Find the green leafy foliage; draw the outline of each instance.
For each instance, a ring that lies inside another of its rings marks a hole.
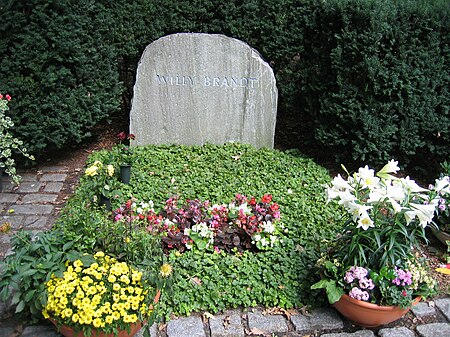
[[[11,255],[7,256],[6,260],[1,263],[0,270],[2,270],[0,277],[0,300],[5,301],[12,296],[12,305],[16,305],[16,314],[23,318],[36,322],[41,317],[41,311],[45,303],[46,296],[45,289],[45,283],[50,279],[52,274],[61,277],[65,267],[65,261],[69,260],[73,261],[79,258],[83,258],[80,253],[74,250],[74,246],[75,242],[68,241],[61,231],[56,231],[44,232],[39,233],[34,236],[31,232],[23,231],[17,233],[13,240],[12,245],[15,252]]]
[[[313,248],[323,239],[332,239],[341,218],[334,208],[325,204],[324,186],[330,179],[325,169],[294,151],[283,152],[264,149],[257,150],[249,145],[229,144],[222,146],[208,144],[203,146],[150,146],[134,148],[130,185],[123,185],[122,194],[112,201],[114,210],[131,198],[146,202],[153,200],[155,209],[162,209],[167,199],[177,194],[181,200],[201,198],[214,204],[233,199],[236,193],[248,195],[262,195],[269,193],[280,207],[281,221],[288,230],[282,242],[271,250],[254,253],[234,250],[229,254],[196,250],[186,251],[182,254],[172,251],[167,258],[174,268],[172,295],[162,298],[161,307],[166,316],[172,312],[182,315],[187,315],[194,311],[203,310],[214,312],[230,307],[258,305],[292,307],[310,301],[310,286],[314,281],[314,264],[318,256]],[[86,176],[82,178],[79,186],[63,211],[57,227],[63,229],[68,236],[87,235],[87,245],[96,245],[113,235],[108,231],[107,218],[111,216],[93,202],[94,196],[86,183]],[[101,151],[91,154],[88,163],[98,160],[115,166],[119,164],[120,156],[115,156],[113,151]]]

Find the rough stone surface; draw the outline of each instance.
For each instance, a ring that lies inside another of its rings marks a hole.
[[[68,170],[69,169],[65,166],[44,166],[40,168],[40,171],[45,172],[67,172]]]
[[[307,316],[301,315],[294,315],[292,316],[291,317],[291,321],[294,326],[295,330],[296,331],[303,334],[304,333],[310,332],[312,330],[309,318]]]
[[[39,215],[44,214],[49,214],[53,211],[53,206],[51,205],[39,205],[31,204],[29,205],[15,205],[14,208],[13,208],[16,214]]]
[[[181,33],[163,37],[148,45],[143,54],[138,66],[130,119],[130,132],[136,135],[134,145],[157,144],[184,144],[188,145],[209,143],[220,144],[228,142],[239,142],[251,144],[258,148],[263,147],[273,148],[274,140],[278,94],[273,71],[256,50],[240,40],[216,34]]]
[[[19,173],[21,178],[21,182],[33,182],[37,181],[38,177],[37,177],[36,173]]]
[[[38,182],[23,182],[18,186],[17,191],[17,192],[24,193],[35,193],[39,191],[42,185],[42,183]]]
[[[8,193],[0,193],[0,204],[5,203],[13,203],[15,202],[19,199],[19,195],[18,194]]]
[[[157,337],[157,324],[155,323],[150,327],[148,327],[149,332],[151,337]],[[143,337],[145,330],[145,328],[142,328],[141,330],[136,333],[135,337]]]
[[[49,181],[53,182],[60,181],[65,181],[66,177],[67,179],[67,174],[59,173],[46,173],[45,175],[44,173],[40,179],[40,181]]]
[[[369,330],[360,330],[352,333],[343,332],[341,333],[334,333],[322,334],[321,337],[375,337],[375,333]]]
[[[23,224],[25,230],[26,229],[46,229],[46,226],[48,222],[48,217],[44,216],[36,216],[32,215],[34,216],[27,216]]]
[[[247,315],[248,319],[248,323],[250,330],[254,329],[258,329],[264,331],[268,333],[282,333],[288,331],[288,327],[286,319],[280,315],[264,315],[258,311],[256,312],[249,312]]]
[[[414,332],[405,327],[400,327],[398,328],[388,328],[380,329],[378,332],[379,337],[415,337],[415,336]]]
[[[19,229],[22,225],[23,224],[24,216],[21,216],[14,215],[10,216],[6,216],[2,217],[1,222],[1,224],[8,222],[11,226],[12,229],[15,230]]]
[[[19,336],[24,337],[58,337],[62,336],[60,334],[56,332],[55,328],[53,326],[49,326],[37,325],[35,326],[31,326],[25,327],[21,335]]]
[[[449,337],[450,335],[450,323],[431,323],[429,324],[419,325],[416,329],[420,337]]]
[[[329,330],[342,329],[343,327],[343,322],[339,315],[338,315],[336,311],[330,308],[319,308],[312,311],[312,315],[310,318],[310,324],[312,329],[315,330],[321,329],[325,330]]]
[[[40,203],[55,202],[58,196],[57,194],[28,194],[24,196],[22,200],[24,204],[35,203]]]
[[[63,186],[63,183],[61,182],[48,182],[44,188],[44,192],[54,193],[58,193],[62,190]]]
[[[187,336],[192,337],[206,337],[203,327],[202,318],[195,316],[181,318],[169,321],[167,325],[167,337],[183,337]]]
[[[0,337],[9,337],[13,335],[14,329],[13,327],[0,327]]]
[[[418,304],[414,305],[411,309],[411,310],[416,317],[421,318],[435,315],[437,313],[436,312],[435,308],[428,305],[428,303],[424,302],[419,302]]]
[[[239,311],[230,311],[221,315],[217,315],[209,320],[210,327],[211,337],[244,337],[244,331]]]
[[[436,307],[440,310],[447,319],[448,320],[450,320],[450,298],[443,298],[441,299],[437,299],[435,302]]]

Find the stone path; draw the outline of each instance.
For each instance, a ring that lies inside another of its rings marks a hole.
[[[165,324],[150,327],[151,337],[242,337],[249,336],[326,337],[450,337],[450,297],[428,302],[422,302],[415,306],[408,315],[408,327],[404,326],[401,320],[376,329],[364,329],[353,325],[342,317],[332,308],[318,308],[307,314],[296,311],[283,314],[266,314],[262,308],[234,309],[215,316],[195,314],[191,316],[174,319]],[[71,187],[68,181],[73,179],[79,172],[69,172],[66,167],[54,166],[52,167],[43,167],[39,170],[22,174],[22,183],[17,188],[6,181],[0,194],[0,226],[7,222],[11,224],[11,231],[7,233],[0,233],[0,259],[7,255],[10,247],[10,239],[14,232],[22,228],[37,231],[49,230],[65,202],[65,197],[70,191]],[[44,324],[32,326],[22,326],[19,322],[6,318],[11,309],[7,304],[0,302],[0,337],[60,337],[52,325]],[[142,337],[142,330],[135,336]]]

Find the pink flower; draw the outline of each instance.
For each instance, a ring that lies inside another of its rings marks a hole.
[[[5,97],[9,102],[11,100],[11,96],[7,94],[6,93]]]

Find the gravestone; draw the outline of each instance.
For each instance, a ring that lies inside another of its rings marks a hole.
[[[277,106],[277,91],[275,78],[272,70],[257,51],[242,41],[222,35],[193,33],[181,33],[162,37],[146,47],[138,66],[130,119],[130,132],[137,136],[132,145],[161,144],[184,144],[189,145],[209,143],[220,144],[231,142],[240,142],[253,145],[258,148],[263,147],[273,148]]]

